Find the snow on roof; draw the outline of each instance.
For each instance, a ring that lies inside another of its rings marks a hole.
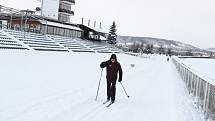
[[[105,29],[100,28],[96,28],[89,26],[88,27],[98,32],[104,33],[108,33],[108,31],[103,30]]]
[[[41,24],[44,24],[45,26],[45,24],[52,26],[65,28],[70,29],[81,31],[84,31],[79,28],[71,25],[69,25],[64,24],[53,22],[41,20],[39,20]],[[48,23],[46,23],[46,22],[47,22]]]
[[[106,29],[98,27],[94,27],[93,25],[88,26],[87,24],[82,24],[85,26],[98,32],[105,33],[109,33]]]

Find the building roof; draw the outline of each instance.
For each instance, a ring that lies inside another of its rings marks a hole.
[[[48,24],[46,25],[52,26],[64,28],[70,29],[74,30],[83,31],[83,30],[75,26],[63,24],[49,21],[41,20],[39,20],[39,22],[44,25]]]
[[[107,34],[108,32],[103,29],[97,28],[95,28],[91,26],[87,26],[82,24],[78,24],[81,28],[85,28],[95,32],[100,33]]]

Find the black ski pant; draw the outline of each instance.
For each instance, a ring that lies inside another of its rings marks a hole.
[[[107,99],[110,99],[110,97],[112,101],[115,101],[116,87],[116,81],[111,81],[107,80]]]

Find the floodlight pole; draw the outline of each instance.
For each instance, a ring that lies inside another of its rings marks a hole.
[[[11,30],[12,22],[12,10],[10,10],[11,14],[10,23],[10,28]]]

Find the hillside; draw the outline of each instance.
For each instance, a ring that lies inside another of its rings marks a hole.
[[[125,43],[127,44],[136,43],[140,43],[138,44],[143,43],[145,45],[149,44],[153,44],[153,46],[159,48],[161,45],[164,48],[170,48],[177,51],[184,51],[191,50],[195,52],[206,52],[205,50],[192,46],[193,45],[183,43],[178,41],[162,39],[158,38],[146,37],[142,37],[126,36],[118,36],[118,39],[117,37],[118,44],[125,45]]]
[[[215,48],[209,48],[206,50],[210,51],[215,52]]]

